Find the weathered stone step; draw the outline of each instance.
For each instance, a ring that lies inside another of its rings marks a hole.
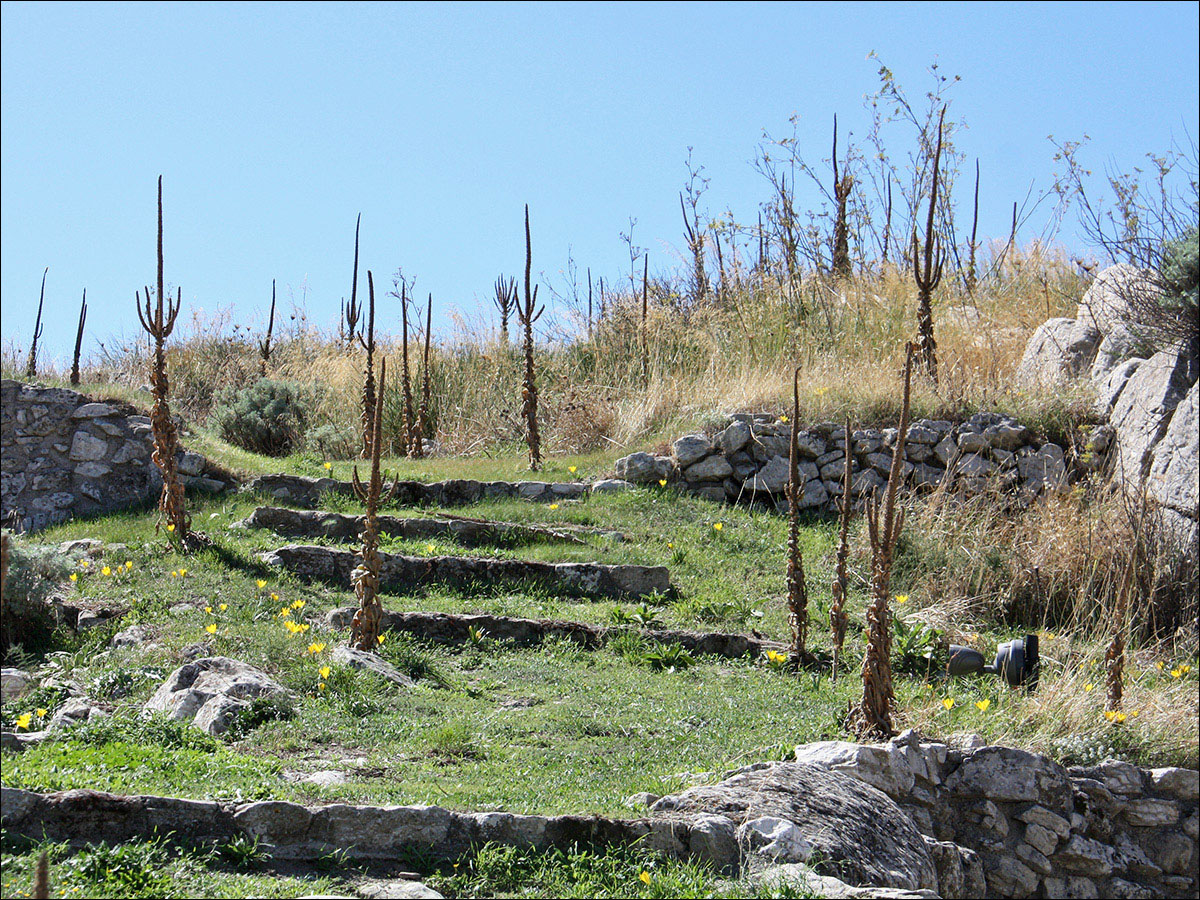
[[[652,594],[667,595],[673,593],[666,567],[588,563],[561,563],[468,557],[416,557],[381,553],[381,587],[385,590],[408,590],[416,587],[438,584],[458,588],[467,588],[499,582],[530,582],[543,585],[560,594],[584,597],[625,599],[646,597]],[[351,574],[360,557],[353,551],[310,545],[288,545],[260,555],[267,564],[279,566],[304,577],[331,582],[348,588]]]
[[[450,538],[469,546],[523,543],[548,540],[584,544],[576,532],[582,530],[569,527],[550,527],[449,516],[439,516],[435,518],[406,518],[380,515],[378,519],[378,531],[382,535],[418,540],[437,538]],[[362,516],[312,510],[296,510],[280,507],[259,507],[241,523],[247,527],[264,528],[287,537],[322,537],[339,541],[353,541],[358,539],[362,525]],[[604,533],[599,529],[586,529],[591,533]]]
[[[637,630],[632,626],[603,626],[557,620],[531,619],[484,614],[456,614],[436,612],[401,612],[384,610],[380,627],[408,633],[423,639],[450,645],[466,644],[470,639],[470,628],[478,629],[494,640],[511,642],[519,646],[534,646],[553,638],[569,639],[587,649],[596,649],[617,634]],[[729,658],[757,657],[769,650],[786,651],[786,644],[744,634],[647,628],[640,631],[648,638],[664,644],[677,643],[690,653],[713,655]],[[330,611],[327,620],[332,628],[348,629],[356,611],[356,607],[344,607]]]
[[[582,498],[591,491],[613,489],[614,482],[608,482],[606,488],[574,482],[554,483],[535,481],[512,482],[496,481],[491,482],[457,479],[438,482],[399,481],[393,503],[400,506],[446,506],[463,505],[491,499],[516,499],[548,503]],[[269,497],[278,502],[302,508],[317,508],[322,494],[353,496],[353,484],[330,478],[313,478],[283,474],[259,476],[242,489]]]

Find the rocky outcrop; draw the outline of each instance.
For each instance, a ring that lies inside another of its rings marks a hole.
[[[479,584],[528,582],[543,585],[558,594],[584,597],[643,598],[653,594],[668,595],[673,593],[667,569],[661,566],[609,565],[594,563],[555,563],[475,557],[413,557],[381,553],[381,587],[386,590],[412,590],[423,586],[437,584],[468,590]],[[268,564],[279,566],[304,577],[349,586],[351,573],[360,557],[354,552],[313,545],[288,545],[261,555]]]
[[[161,476],[150,456],[154,442],[149,418],[108,403],[97,403],[74,391],[4,380],[0,384],[0,440],[4,449],[0,472],[0,514],[22,530],[35,531],[74,517],[100,514],[155,501],[161,489]],[[212,492],[223,491],[232,485],[199,454],[181,450],[177,462],[185,487]]]
[[[1021,385],[1069,383],[1090,370],[1104,336],[1096,329],[1080,320],[1068,318],[1053,318],[1040,325],[1029,341],[1017,369],[1016,378]]]
[[[267,696],[287,696],[287,691],[261,671],[245,663],[224,657],[205,657],[189,663],[172,672],[145,705],[145,709],[168,713],[173,719],[190,720],[201,730],[214,735],[225,734],[234,718],[255,698]]]
[[[1025,502],[1067,484],[1070,463],[1063,448],[1051,442],[1041,442],[1033,432],[1008,416],[984,411],[957,425],[945,420],[919,420],[910,425],[902,474],[906,484],[921,492],[942,487],[974,493],[997,490]],[[785,493],[789,480],[790,425],[769,415],[734,415],[726,427],[711,437],[689,434],[674,443],[671,456],[657,457],[640,452],[617,461],[615,469],[633,480],[653,486],[663,481],[715,501],[768,503],[783,511],[787,506]],[[821,424],[803,428],[799,434],[800,473],[805,482],[800,508],[836,511],[843,489],[845,429],[841,426]],[[851,435],[851,490],[855,501],[886,487],[897,430],[891,428],[854,430]],[[1090,429],[1079,437],[1091,454],[1084,468],[1103,467],[1109,447],[1108,432]]]

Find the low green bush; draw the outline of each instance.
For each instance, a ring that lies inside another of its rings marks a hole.
[[[274,457],[284,456],[302,447],[309,422],[309,411],[315,403],[314,394],[309,388],[294,382],[264,378],[236,392],[224,391],[218,394],[217,401],[210,418],[210,425],[225,441],[248,451]]]

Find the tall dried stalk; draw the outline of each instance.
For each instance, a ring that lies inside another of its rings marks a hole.
[[[1128,596],[1135,586],[1138,571],[1142,569],[1141,560],[1144,537],[1142,530],[1143,520],[1134,523],[1135,538],[1132,542],[1133,547],[1122,583],[1118,589],[1115,608],[1113,612],[1113,634],[1105,655],[1105,667],[1108,711],[1117,711],[1121,709],[1123,698],[1123,673],[1125,658],[1126,635],[1128,630]]]
[[[881,268],[885,270],[888,259],[890,244],[892,212],[893,208],[892,181],[889,175],[887,182],[886,197],[885,222],[883,236],[881,263]]]
[[[351,580],[359,605],[351,624],[351,646],[362,651],[374,651],[379,642],[382,607],[378,598],[381,570],[381,562],[378,552],[378,509],[394,497],[398,483],[398,474],[386,495],[382,494],[383,480],[380,465],[382,441],[382,420],[386,374],[386,358],[381,361],[378,395],[372,410],[371,471],[368,483],[364,486],[360,481],[356,465],[353,470],[353,491],[366,508],[360,537],[362,544],[360,564],[352,571]],[[368,270],[368,280],[371,285],[371,274]]]
[[[693,303],[699,303],[707,296],[709,287],[704,262],[704,237],[699,227],[699,220],[694,197],[692,204],[692,219],[690,220],[682,191],[679,196],[685,231],[685,238],[689,251],[692,255],[693,273],[693,295],[691,299]],[[689,188],[689,197],[692,198],[692,192]]]
[[[500,313],[500,341],[502,346],[507,347],[509,342],[509,326],[510,315],[517,306],[517,292],[515,279],[499,276],[495,282],[493,302]]]
[[[849,725],[863,738],[887,739],[895,734],[892,718],[895,702],[890,659],[891,642],[890,577],[895,545],[903,526],[904,512],[896,509],[896,496],[903,474],[909,418],[912,361],[915,347],[908,343],[905,363],[903,404],[882,512],[877,498],[873,496],[867,500],[867,517],[872,557],[872,603],[868,610],[868,642],[862,670],[863,696],[859,706],[852,710]]]
[[[971,235],[968,245],[969,257],[966,278],[966,288],[969,295],[973,296],[977,285],[976,261],[977,243],[977,233],[979,206],[980,169],[978,158],[976,164],[976,173],[973,208],[973,217]]]
[[[408,457],[413,451],[413,440],[416,429],[416,422],[414,413],[408,347],[409,340],[408,317],[407,313],[408,305],[406,286],[402,282],[401,291],[402,323],[402,340],[401,349],[402,363],[401,380],[403,407],[401,430],[401,455]]]
[[[422,368],[421,400],[417,415],[417,428],[413,455],[418,458],[422,458],[424,454],[424,439],[431,436],[430,410],[431,406],[431,371],[430,366],[432,322],[432,294],[430,293],[428,299],[425,327]]]
[[[10,643],[10,637],[8,633],[8,624],[10,620],[6,589],[9,558],[9,534],[0,531],[0,659],[6,654]]]
[[[587,270],[588,290],[587,334],[589,340],[593,337],[593,282],[589,266]]]
[[[837,155],[837,118],[835,113],[832,155],[832,162],[834,179],[833,188],[836,211],[833,236],[832,257],[832,273],[839,278],[848,278],[853,274],[849,252],[847,214],[847,204],[853,185],[853,178],[849,172],[849,155],[846,161],[846,170],[839,179]]]
[[[788,556],[787,573],[788,597],[788,619],[792,638],[789,656],[794,665],[801,665],[807,661],[808,601],[802,551],[800,545],[799,508],[804,489],[800,476],[798,440],[799,430],[799,398],[798,383],[800,367],[794,370],[793,401],[789,448],[789,482],[787,492],[789,508]]]
[[[539,470],[541,463],[540,439],[537,418],[538,399],[534,353],[533,324],[538,320],[546,307],[537,308],[537,289],[535,285],[531,290],[531,243],[528,205],[525,205],[526,260],[525,265],[524,304],[517,307],[519,321],[523,329],[524,367],[522,397],[522,412],[526,422],[526,438],[529,450],[531,472]]]
[[[43,332],[42,315],[43,310],[45,282],[48,271],[48,267],[44,270],[39,301],[31,345],[27,359],[25,375],[28,380],[36,377],[38,341]]]
[[[272,297],[269,315],[268,327],[264,339],[258,342],[260,357],[260,374],[265,378],[267,374],[270,356],[276,305],[276,280],[272,279]]]
[[[160,509],[167,520],[167,528],[181,547],[188,547],[190,542],[190,518],[186,511],[184,489],[177,470],[178,439],[168,403],[169,387],[165,361],[165,341],[171,334],[181,306],[181,288],[177,289],[177,297],[173,302],[168,299],[164,308],[165,285],[164,281],[162,179],[160,174],[158,181],[157,285],[155,304],[152,308],[149,287],[145,288],[145,301],[136,295],[138,315],[143,328],[153,339],[155,348],[150,378],[155,400],[150,417],[156,446],[151,456],[162,474],[163,482]]]
[[[640,330],[641,371],[643,385],[649,385],[648,319],[648,251],[643,258],[644,262]]]
[[[376,384],[374,374],[373,358],[375,348],[374,331],[375,306],[372,271],[368,270],[368,285],[369,289],[366,326],[359,335],[359,342],[366,351],[366,361],[364,373],[364,381],[361,398],[362,408],[361,420],[363,431],[363,443],[362,458],[369,459],[372,453],[373,429],[372,425],[376,403]]]
[[[832,600],[829,616],[833,647],[832,677],[836,680],[840,665],[847,623],[845,607],[848,594],[847,562],[849,553],[849,526],[852,507],[852,450],[851,423],[848,417],[845,424],[845,435],[843,489],[839,503],[840,519],[835,574],[832,584]]]
[[[914,279],[918,289],[918,342],[922,367],[926,375],[936,384],[938,380],[938,372],[931,304],[932,293],[940,283],[945,259],[945,253],[935,229],[935,214],[939,181],[939,165],[943,140],[943,123],[945,111],[944,106],[939,117],[937,142],[933,163],[932,181],[924,247],[920,246],[914,230],[913,239]]]
[[[346,330],[343,336],[345,341],[352,346],[355,340],[362,307],[357,303],[357,278],[359,259],[359,231],[361,220],[361,212],[356,221],[352,284],[351,297],[349,303],[343,302],[342,315]]]
[[[81,382],[80,362],[83,337],[87,313],[86,292],[84,288],[77,328],[77,333],[74,348],[70,382],[74,386],[78,386]]]

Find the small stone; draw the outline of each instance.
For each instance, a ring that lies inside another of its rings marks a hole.
[[[87,403],[80,406],[72,413],[71,418],[75,419],[96,418],[118,415],[118,411],[110,405],[102,403]]]
[[[687,467],[684,472],[685,480],[692,481],[709,482],[722,480],[733,473],[733,468],[725,458],[717,453]]]
[[[626,797],[623,802],[623,806],[636,811],[640,811],[648,809],[661,798],[660,796],[649,792],[639,792]]]
[[[1091,877],[1106,877],[1113,872],[1113,849],[1099,842],[1075,833],[1053,856],[1053,862],[1058,866],[1070,872]]]
[[[0,670],[0,702],[8,702],[19,698],[31,688],[33,684],[32,679],[29,673],[15,668],[5,667]]]
[[[691,434],[682,437],[673,442],[672,447],[673,454],[680,467],[684,468],[699,461],[712,452],[713,448],[712,443],[706,435],[700,434]]]
[[[774,817],[767,816],[754,819],[743,824],[737,831],[738,845],[748,847],[752,852],[778,863],[807,863],[813,854],[813,845],[805,839],[802,832],[794,823]]]
[[[1035,823],[1028,823],[1025,828],[1024,835],[1025,842],[1045,856],[1049,856],[1057,846],[1059,837],[1055,832]]]
[[[632,489],[636,486],[628,481],[620,479],[603,479],[591,484],[590,489],[591,493],[619,493]]]
[[[1053,868],[1048,858],[1041,852],[1027,843],[1017,844],[1014,852],[1020,860],[1032,870],[1044,876],[1052,874]]]
[[[85,461],[102,459],[106,454],[108,450],[107,442],[84,431],[77,431],[74,435],[70,449],[69,456],[72,461]]]
[[[315,772],[309,774],[302,779],[304,782],[323,787],[330,787],[347,783],[348,778],[345,772],[334,770],[323,770]]]
[[[1022,897],[1030,895],[1036,888],[1039,882],[1039,876],[1026,865],[1017,859],[1007,855],[985,854],[984,859],[987,886],[996,896],[1007,897]]]
[[[1173,801],[1158,799],[1129,800],[1123,807],[1122,815],[1130,824],[1141,827],[1162,827],[1176,824],[1180,818],[1180,809]]]
[[[717,444],[724,455],[729,456],[745,447],[753,437],[751,427],[745,422],[735,421],[717,436]]]
[[[355,649],[345,645],[338,645],[333,652],[333,661],[357,669],[370,671],[388,681],[401,686],[412,686],[413,680],[375,654]]]
[[[1150,778],[1155,790],[1160,793],[1165,793],[1179,800],[1190,802],[1196,802],[1200,797],[1200,770],[1173,767],[1150,769]]]
[[[1071,822],[1041,806],[1034,806],[1017,815],[1016,818],[1026,823],[1039,826],[1043,829],[1051,832],[1059,838],[1066,839],[1071,831]]]

